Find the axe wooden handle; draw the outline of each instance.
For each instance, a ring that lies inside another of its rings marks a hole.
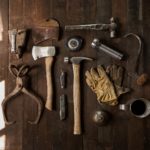
[[[47,97],[45,107],[49,110],[51,111],[52,110],[53,102],[53,91],[52,76],[52,71],[53,57],[50,56],[45,58],[46,73],[47,88]]]
[[[78,64],[73,64],[73,72],[74,76],[73,87],[73,95],[74,111],[74,132],[72,132],[76,135],[82,134],[81,133],[81,110],[80,106],[81,108],[80,99],[80,65]]]

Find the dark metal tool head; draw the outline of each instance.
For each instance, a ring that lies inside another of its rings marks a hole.
[[[90,30],[105,31],[109,31],[110,33],[110,38],[112,38],[116,37],[116,33],[118,28],[118,23],[114,17],[113,16],[110,20],[110,23],[106,24],[102,23],[92,24],[76,25],[67,25],[65,26],[65,30],[85,30],[83,29]]]
[[[99,39],[96,38],[92,41],[91,46],[92,48],[97,49],[100,51],[102,51],[106,53],[108,55],[116,59],[121,60],[124,58],[124,54],[120,52],[105,45],[101,43]]]
[[[79,64],[81,61],[85,60],[92,61],[93,59],[86,57],[72,57],[70,60],[71,62],[75,64]]]
[[[110,32],[110,37],[112,38],[116,37],[116,34],[118,26],[116,21],[114,17],[113,16],[110,20],[110,28],[109,26]]]
[[[96,48],[101,45],[100,40],[96,38],[94,38],[91,44],[92,49],[93,48]]]
[[[68,63],[69,61],[74,64],[80,64],[81,61],[85,60],[92,61],[94,59],[87,57],[73,57],[69,59],[70,58],[66,57],[64,58],[64,62]]]

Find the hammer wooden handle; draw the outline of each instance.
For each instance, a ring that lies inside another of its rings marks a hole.
[[[81,133],[81,115],[80,117],[81,113],[81,109],[80,98],[80,65],[78,64],[73,64],[73,72],[74,76],[73,87],[73,95],[74,111],[74,132],[72,132],[76,135],[82,134]]]
[[[45,107],[49,110],[51,111],[52,110],[53,102],[53,91],[52,76],[52,71],[53,57],[49,57],[51,56],[45,58],[46,73],[47,87],[47,97]]]

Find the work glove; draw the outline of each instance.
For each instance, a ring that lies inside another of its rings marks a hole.
[[[90,71],[86,71],[85,76],[86,74],[86,81],[88,85],[92,90],[95,94],[96,92],[98,102],[102,103],[106,103],[113,106],[118,104],[117,97],[118,99],[116,92],[115,93],[115,88],[113,84],[110,80],[102,66],[98,66],[97,69],[97,71],[93,68],[92,67]]]
[[[123,78],[124,74],[124,70],[123,67],[115,65],[110,65],[106,68],[106,72],[110,78],[113,83],[115,87],[115,90],[118,98],[120,95],[121,95],[126,93],[130,91],[130,90],[131,89],[122,87]]]

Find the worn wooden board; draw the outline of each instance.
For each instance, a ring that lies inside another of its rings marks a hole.
[[[29,38],[27,48],[21,60],[17,60],[14,55],[9,54],[8,34],[7,33],[8,29],[19,28],[24,28],[32,29],[38,21],[51,18],[55,18],[59,21],[61,28],[60,40],[54,44],[58,47],[53,69],[54,85],[55,96],[54,97],[54,111],[50,112],[48,110],[44,110],[40,123],[37,125],[31,125],[27,123],[27,119],[34,119],[37,112],[37,106],[30,98],[25,95],[21,95],[9,103],[8,110],[9,119],[16,119],[18,123],[0,129],[0,149],[5,150],[90,150],[134,150],[149,150],[150,146],[150,124],[149,117],[142,120],[133,117],[124,112],[119,111],[117,107],[113,108],[100,106],[97,101],[95,96],[86,84],[84,74],[86,70],[99,64],[107,65],[113,63],[121,65],[131,72],[136,59],[137,41],[134,39],[123,39],[122,36],[129,32],[133,32],[139,34],[142,38],[144,42],[144,68],[147,73],[150,73],[149,64],[150,51],[149,50],[150,46],[149,42],[150,38],[150,30],[149,26],[150,22],[149,15],[150,10],[149,8],[150,2],[147,0],[92,0],[21,0],[6,0],[4,1],[0,0],[0,36],[4,37],[0,41],[0,80],[5,82],[5,95],[11,92],[15,85],[15,80],[8,71],[8,66],[11,62],[18,65],[24,63],[30,65],[32,68],[29,74],[31,78],[31,89],[41,97],[43,103],[45,103],[46,95],[46,84],[44,59],[40,59],[36,61],[32,60],[31,51],[33,44],[31,36]],[[81,65],[81,76],[82,94],[81,98],[82,108],[82,122],[83,134],[79,136],[73,136],[73,108],[72,85],[73,76],[71,64],[64,64],[62,59],[66,56],[87,56],[97,59],[93,63],[86,62]],[[69,24],[104,23],[109,23],[109,20],[112,16],[117,17],[120,22],[120,28],[119,37],[111,40],[108,32],[84,31],[80,31],[64,32],[63,30],[65,25]],[[99,38],[111,46],[126,53],[130,56],[127,61],[117,61],[104,54],[97,51],[91,48],[90,44],[95,37]],[[126,75],[124,85],[132,88],[134,90],[130,93],[120,98],[120,103],[125,103],[130,99],[136,97],[142,97],[150,99],[149,93],[150,87],[149,83],[143,87],[139,87],[135,85],[135,80],[127,76]],[[99,127],[93,123],[92,116],[94,112],[103,109],[107,109],[112,115],[112,120],[107,126]],[[67,38],[74,35],[79,35],[83,37],[85,41],[83,49],[78,53],[69,52],[65,45]],[[68,100],[68,112],[67,119],[63,121],[59,121],[59,96],[64,93],[67,94]],[[61,70],[66,71],[68,75],[67,82],[67,88],[63,90],[60,87],[59,78]],[[5,136],[5,140],[1,137]]]

